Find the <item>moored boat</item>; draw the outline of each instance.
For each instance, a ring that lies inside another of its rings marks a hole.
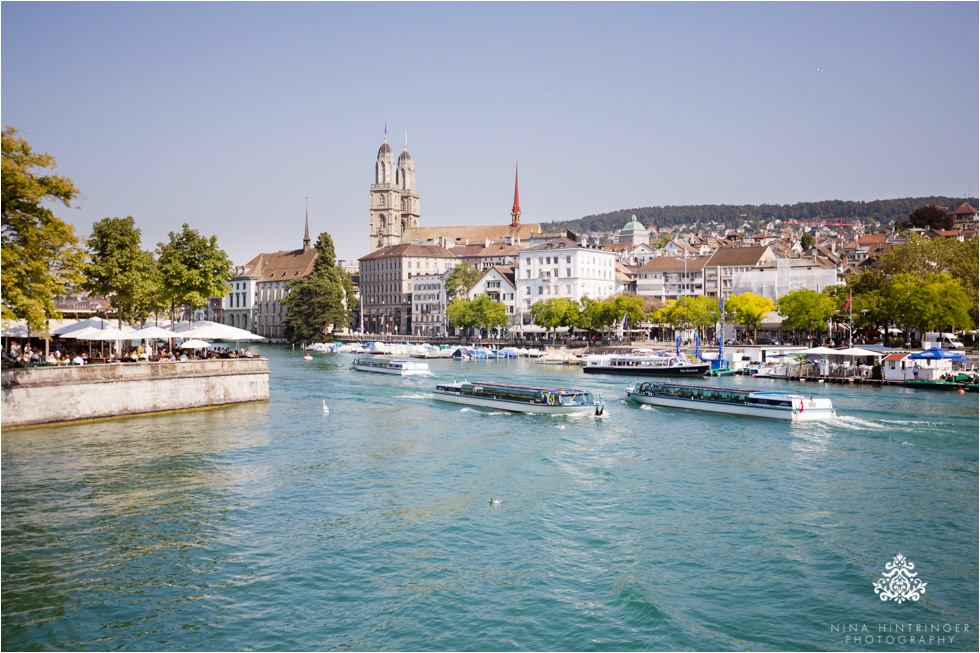
[[[587,413],[593,412],[597,415],[601,415],[606,404],[599,398],[594,398],[592,393],[584,390],[564,388],[557,389],[492,383],[471,382],[465,381],[460,383],[437,385],[434,394],[434,399],[452,403],[516,412],[536,414],[561,415]]]
[[[727,388],[659,382],[644,382],[627,386],[627,398],[638,402],[657,406],[695,410],[735,415],[772,418],[799,421],[810,421],[837,417],[830,399],[808,397],[782,392],[759,392]]]
[[[398,375],[409,375],[428,374],[430,371],[427,363],[414,360],[405,360],[393,359],[376,356],[358,356],[353,359],[352,366],[355,370]]]
[[[588,373],[618,374],[659,376],[703,376],[710,369],[710,363],[692,362],[685,357],[673,355],[629,355],[613,355],[583,358],[582,363],[583,372]]]

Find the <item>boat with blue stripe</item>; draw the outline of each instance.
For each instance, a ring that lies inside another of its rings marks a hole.
[[[694,410],[743,416],[772,418],[796,421],[811,421],[837,417],[830,399],[809,397],[783,392],[757,392],[731,388],[656,382],[637,383],[626,386],[627,399],[656,406]]]

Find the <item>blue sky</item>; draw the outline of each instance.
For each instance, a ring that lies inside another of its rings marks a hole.
[[[259,253],[301,246],[305,198],[309,197],[310,233],[331,232],[341,259],[366,255],[369,189],[386,119],[391,143],[399,153],[407,129],[421,200],[423,226],[509,222],[515,155],[520,157],[521,204],[524,222],[545,222],[640,206],[716,203],[750,204],[974,194],[978,192],[978,3],[735,3],[2,3],[2,121],[22,131],[34,148],[56,156],[59,173],[71,177],[82,191],[76,209],[56,209],[84,237],[99,218],[133,216],[141,230],[147,250],[185,223],[214,236],[237,264]]]

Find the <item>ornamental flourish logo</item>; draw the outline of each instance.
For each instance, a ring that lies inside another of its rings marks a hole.
[[[925,590],[926,584],[917,578],[917,572],[913,571],[915,565],[900,553],[894,557],[892,562],[887,563],[880,579],[874,584],[875,593],[879,595],[882,601],[893,599],[900,604],[907,600],[918,601]]]

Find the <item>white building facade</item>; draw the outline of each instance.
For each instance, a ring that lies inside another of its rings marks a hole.
[[[509,320],[508,326],[515,325],[517,318],[517,290],[514,280],[514,268],[502,266],[495,266],[488,269],[474,286],[468,291],[467,296],[471,301],[480,295],[485,295],[494,301],[504,305]]]
[[[412,328],[415,335],[434,337],[447,337],[447,313],[448,297],[446,287],[446,281],[451,272],[451,268],[439,273],[419,274],[412,279]]]
[[[520,252],[515,283],[517,294],[517,310],[520,315],[529,316],[531,307],[535,301],[557,298],[565,298],[579,302],[584,297],[600,300],[615,294],[617,252],[584,246],[567,238],[557,238],[524,250]]]

